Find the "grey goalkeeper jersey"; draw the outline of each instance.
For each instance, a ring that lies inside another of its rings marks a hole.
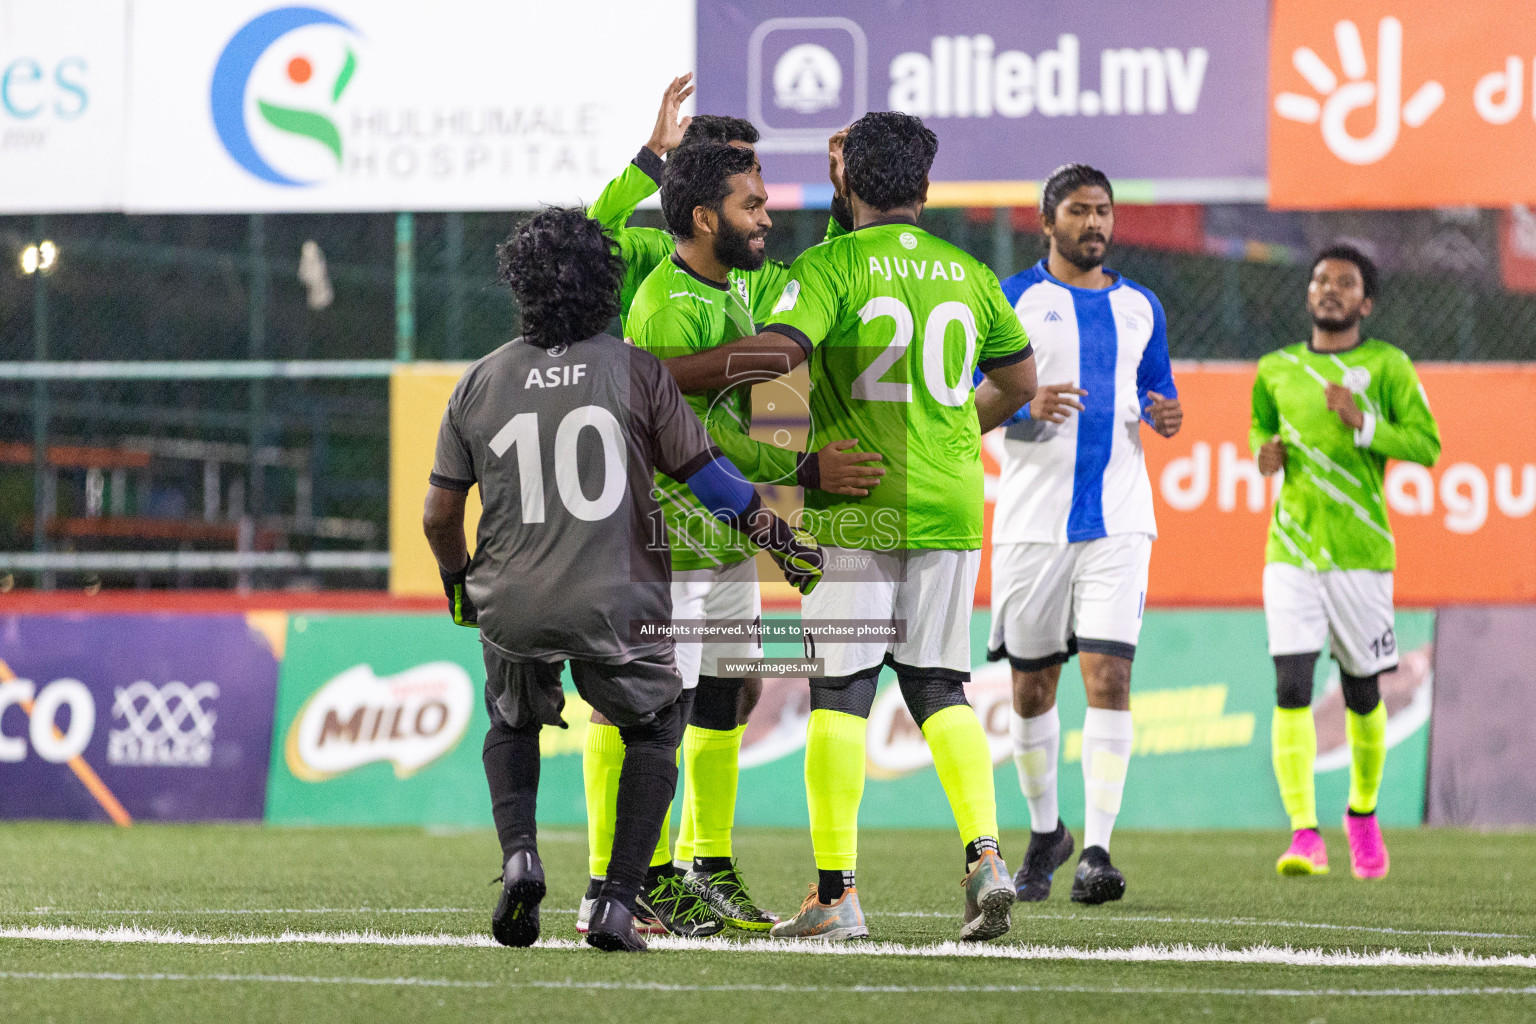
[[[671,639],[638,634],[638,623],[670,620],[670,554],[664,521],[653,492],[655,471],[683,481],[717,455],[705,429],[658,358],[604,333],[570,346],[544,350],[517,338],[471,365],[452,393],[440,428],[431,484],[463,492],[478,483],[483,507],[466,585],[477,608],[482,639],[516,660],[550,661],[572,658],[616,665],[672,648]]]

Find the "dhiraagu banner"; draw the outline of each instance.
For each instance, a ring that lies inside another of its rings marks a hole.
[[[266,820],[286,824],[489,825],[490,813],[480,756],[486,721],[480,646],[474,633],[431,615],[293,615],[281,671]],[[1270,766],[1269,730],[1273,705],[1273,677],[1262,612],[1256,611],[1148,611],[1136,658],[1132,702],[1137,734],[1119,825],[1134,828],[1287,827]],[[770,680],[745,735],[737,823],[802,827],[807,821],[802,757],[810,697],[805,680]],[[885,680],[870,718],[862,824],[869,827],[952,827],[951,814],[922,738],[890,677]],[[1432,612],[1400,611],[1396,617],[1402,667],[1381,682],[1389,714],[1387,770],[1379,811],[1384,825],[1416,825],[1423,819],[1431,681]],[[975,670],[969,693],[991,743],[1003,827],[1029,827],[1009,750],[1010,673],[1006,663],[985,662],[988,613],[982,609],[971,622]],[[546,826],[584,823],[581,748],[590,710],[568,686],[567,730],[544,729],[539,818]],[[1325,825],[1343,816],[1348,786],[1348,754],[1336,668],[1326,661],[1318,669],[1318,806]],[[1063,672],[1058,698],[1064,728],[1060,788],[1062,817],[1079,827],[1084,813],[1080,758],[1084,693],[1075,660]],[[798,644],[768,645],[769,657],[798,656]]]

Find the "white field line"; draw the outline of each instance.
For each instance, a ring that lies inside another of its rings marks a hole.
[[[1271,964],[1284,966],[1536,968],[1536,954],[1485,955],[1456,951],[1445,953],[1386,950],[1375,952],[1334,951],[1261,945],[1237,949],[1214,945],[1150,944],[1116,948],[1029,945],[993,946],[944,942],[918,946],[887,942],[825,943],[800,940],[694,940],[663,936],[649,941],[652,950],[867,956],[904,956],[1014,960]],[[44,941],[203,946],[312,944],[408,947],[498,947],[490,936],[437,933],[385,934],[372,931],[320,932],[286,931],[278,935],[208,935],[125,926],[107,929],[40,927],[0,929],[0,939]],[[538,948],[567,950],[586,949],[585,943],[567,939],[544,939]]]
[[[167,973],[133,974],[98,972],[22,972],[0,971],[0,981],[70,981],[286,984],[492,990],[526,989],[639,991],[696,993],[719,992],[807,993],[825,994],[1014,993],[1057,993],[1144,996],[1153,995],[1282,998],[1536,996],[1536,987],[1493,987],[1354,989],[1305,989],[1177,988],[1167,987],[1008,985],[970,986],[910,986],[888,985],[822,986],[733,984],[695,985],[648,982],[618,982],[562,980],[521,982],[403,977],[329,977],[290,975],[178,974]]]
[[[1239,918],[1189,917],[1138,915],[1056,914],[1030,912],[1023,920],[1083,921],[1104,924],[1121,922],[1210,925],[1244,927],[1308,929],[1408,936],[1502,939],[1533,939],[1534,935],[1440,929],[1412,929],[1377,926]],[[407,908],[370,907],[344,908],[322,907],[309,908],[149,909],[96,909],[76,911],[45,907],[9,912],[29,916],[87,917],[92,916],[173,916],[382,914],[486,914],[491,909],[487,907],[429,907]],[[870,918],[952,918],[953,913],[930,911],[876,911],[865,913]],[[575,915],[576,908],[546,908],[540,908],[545,915]]]

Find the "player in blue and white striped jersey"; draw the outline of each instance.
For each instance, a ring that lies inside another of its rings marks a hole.
[[[1055,696],[1062,665],[1078,653],[1089,704],[1081,734],[1086,813],[1084,841],[1071,898],[1089,905],[1121,898],[1126,882],[1108,858],[1109,837],[1120,805],[1132,744],[1129,679],[1143,612],[1151,544],[1157,532],[1139,428],[1143,420],[1166,438],[1177,432],[1183,418],[1171,372],[1163,308],[1151,291],[1102,266],[1115,222],[1112,187],[1105,174],[1085,165],[1069,164],[1055,171],[1042,190],[1041,221],[1050,246],[1047,258],[1001,284],[1034,345],[1041,385],[1035,399],[1008,422],[993,530],[991,659],[1007,657],[1013,667],[1012,747],[1032,821],[1031,844],[1015,881],[1020,900],[1042,900],[1049,894],[1051,876],[1073,851],[1073,839],[1058,817],[1056,776],[1061,734]]]

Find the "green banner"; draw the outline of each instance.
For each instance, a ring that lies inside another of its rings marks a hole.
[[[279,688],[267,816],[274,823],[485,825],[491,820],[479,753],[487,723],[483,701],[483,666],[476,636],[439,616],[293,615]],[[1133,671],[1132,703],[1136,740],[1119,824],[1141,828],[1286,827],[1270,764],[1269,734],[1275,684],[1261,611],[1148,611]],[[888,671],[870,718],[866,788],[860,822],[870,827],[949,827],[953,820],[923,740]],[[744,824],[804,826],[803,745],[810,700],[804,680],[769,680],[745,737],[737,821]],[[1433,613],[1407,610],[1396,617],[1403,667],[1381,683],[1389,714],[1387,770],[1379,811],[1386,825],[1413,825],[1423,820]],[[974,675],[968,691],[991,741],[1002,824],[1013,829],[1029,825],[1009,751],[1010,672],[1006,664],[985,662],[988,614],[982,610],[972,621]],[[566,712],[570,730],[545,729],[539,813],[547,825],[585,822],[580,753],[589,710],[572,691]],[[1318,808],[1325,823],[1343,815],[1349,783],[1343,708],[1335,666],[1325,661],[1318,668]],[[1064,669],[1058,694],[1063,733],[1060,795],[1063,820],[1078,826],[1084,817],[1079,735],[1086,700],[1075,660]],[[770,644],[768,657],[799,657],[799,644]]]

